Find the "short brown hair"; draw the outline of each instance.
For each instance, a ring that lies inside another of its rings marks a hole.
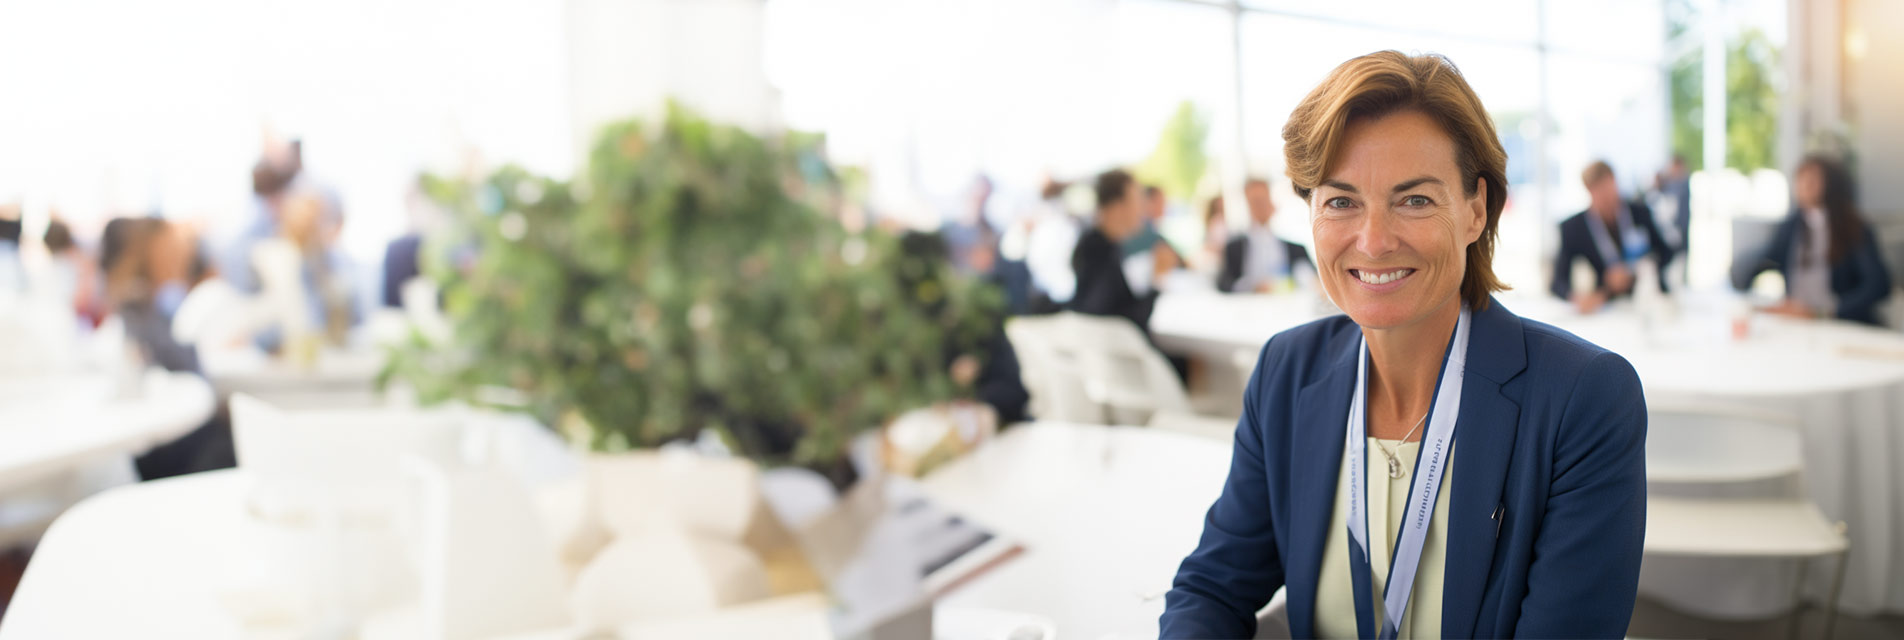
[[[1094,185],[1097,207],[1101,209],[1117,203],[1126,197],[1128,189],[1135,181],[1131,174],[1121,169],[1112,169],[1102,173],[1097,177]]]
[[[1436,54],[1410,56],[1390,49],[1354,58],[1340,65],[1295,108],[1283,130],[1286,172],[1296,193],[1306,201],[1328,175],[1350,123],[1412,109],[1434,119],[1454,143],[1456,164],[1461,172],[1466,195],[1475,195],[1477,178],[1487,183],[1485,228],[1477,241],[1467,247],[1467,267],[1461,286],[1462,299],[1474,310],[1486,309],[1490,293],[1508,289],[1492,271],[1491,261],[1497,236],[1499,217],[1507,197],[1505,171],[1506,155],[1487,110],[1451,60]]]
[[[1582,173],[1582,184],[1589,187],[1603,179],[1609,178],[1613,176],[1613,171],[1610,165],[1606,162],[1602,160],[1596,160],[1585,168]]]

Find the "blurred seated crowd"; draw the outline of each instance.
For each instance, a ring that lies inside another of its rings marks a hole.
[[[326,344],[341,345],[362,318],[351,278],[352,269],[338,245],[344,215],[337,195],[303,173],[300,144],[294,142],[272,145],[252,169],[252,196],[242,219],[232,229],[204,229],[198,224],[170,219],[160,214],[111,218],[89,239],[54,212],[41,237],[48,261],[29,277],[19,261],[21,226],[17,213],[7,220],[1,260],[15,282],[1,284],[68,306],[83,333],[107,328],[124,334],[129,350],[147,366],[204,375],[201,358],[211,351],[254,350],[269,354],[309,354]],[[222,408],[206,423],[177,440],[155,448],[133,461],[141,479],[153,479],[233,466],[235,462],[228,417]]]
[[[965,211],[954,213],[942,231],[957,265],[995,280],[1008,294],[1013,315],[1066,311],[1124,318],[1145,331],[1158,296],[1167,291],[1210,290],[1230,294],[1305,293],[1318,296],[1315,261],[1303,245],[1278,236],[1270,224],[1277,212],[1267,178],[1249,177],[1242,188],[1248,223],[1238,230],[1230,227],[1221,195],[1201,201],[1201,246],[1172,243],[1161,231],[1171,208],[1162,188],[1141,183],[1124,169],[1110,169],[1088,181],[1093,207],[1081,212],[1067,206],[1067,185],[1047,178],[1034,205],[1001,234],[990,227],[991,181],[977,178]],[[1793,171],[1792,207],[1766,244],[1742,248],[1732,271],[1734,288],[1749,291],[1758,275],[1772,271],[1784,278],[1783,300],[1763,311],[1796,317],[1827,318],[1881,325],[1878,311],[1893,289],[1875,231],[1856,206],[1850,171],[1834,157],[1810,154]],[[1690,241],[1690,177],[1683,157],[1675,156],[1667,169],[1656,174],[1650,188],[1630,198],[1622,194],[1612,166],[1602,160],[1590,164],[1580,177],[1591,199],[1587,208],[1560,221],[1558,250],[1553,254],[1550,293],[1586,315],[1648,287],[1664,295],[1683,283],[1683,269],[1672,269],[1686,255]],[[1188,364],[1174,357],[1171,362],[1187,381]]]
[[[116,322],[148,366],[202,374],[200,359],[207,349],[250,349],[299,360],[327,344],[341,345],[364,316],[359,298],[400,307],[402,284],[418,275],[419,234],[396,238],[386,250],[380,296],[358,296],[352,268],[337,244],[345,219],[338,194],[304,171],[300,144],[292,142],[271,146],[253,167],[249,208],[231,229],[207,229],[155,215],[111,219],[90,239],[55,215],[40,238],[23,238],[18,208],[0,212],[0,287],[36,291],[69,307],[85,330]],[[1220,195],[1195,206],[1202,231],[1198,245],[1175,243],[1163,232],[1172,207],[1162,188],[1144,184],[1123,169],[1110,169],[1077,186],[1046,179],[1032,204],[1003,229],[993,227],[993,184],[982,176],[938,234],[954,267],[999,285],[1011,316],[1066,311],[1123,318],[1145,332],[1160,293],[1202,289],[1231,294],[1305,293],[1318,296],[1315,260],[1304,246],[1276,234],[1270,179],[1250,177],[1241,188],[1247,223],[1233,230]],[[1873,228],[1857,209],[1850,173],[1835,158],[1807,156],[1793,172],[1793,206],[1765,245],[1746,252],[1733,269],[1734,287],[1747,290],[1762,272],[1782,275],[1785,295],[1769,312],[1874,324],[1893,288]],[[1622,196],[1612,166],[1596,161],[1582,175],[1591,204],[1560,223],[1549,292],[1587,314],[1650,286],[1663,293],[1678,284],[1671,268],[1689,246],[1688,177],[1683,160],[1677,158],[1639,198]],[[233,465],[229,423],[222,410],[201,428],[136,460],[141,477],[151,479]],[[1010,345],[1000,336],[978,381],[979,394],[1007,423],[1031,417]],[[49,262],[30,277],[20,265],[20,246],[29,240],[43,243]],[[1189,380],[1190,363],[1170,358],[1179,376]],[[1069,204],[1083,199],[1074,190],[1089,193],[1089,208]]]

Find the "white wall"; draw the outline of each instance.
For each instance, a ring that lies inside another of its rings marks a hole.
[[[1851,107],[1855,111],[1862,205],[1871,216],[1904,221],[1904,82],[1904,37],[1904,3],[1890,0],[1857,0],[1846,5],[1851,12],[1846,21],[1847,60]]]

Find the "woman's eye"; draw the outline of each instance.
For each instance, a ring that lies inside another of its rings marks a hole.
[[[1325,207],[1332,209],[1345,209],[1353,206],[1353,202],[1348,198],[1339,196],[1325,200]]]
[[[1434,203],[1427,196],[1417,195],[1404,197],[1403,205],[1411,207],[1423,207],[1430,206]]]

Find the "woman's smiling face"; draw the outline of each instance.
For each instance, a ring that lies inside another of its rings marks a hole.
[[[1351,122],[1327,177],[1313,191],[1309,205],[1322,284],[1333,301],[1359,325],[1373,329],[1391,329],[1413,325],[1450,303],[1457,304],[1466,268],[1466,248],[1482,235],[1486,222],[1487,184],[1477,177],[1473,195],[1467,194],[1456,160],[1454,142],[1434,120],[1417,110],[1404,109],[1376,118]]]

